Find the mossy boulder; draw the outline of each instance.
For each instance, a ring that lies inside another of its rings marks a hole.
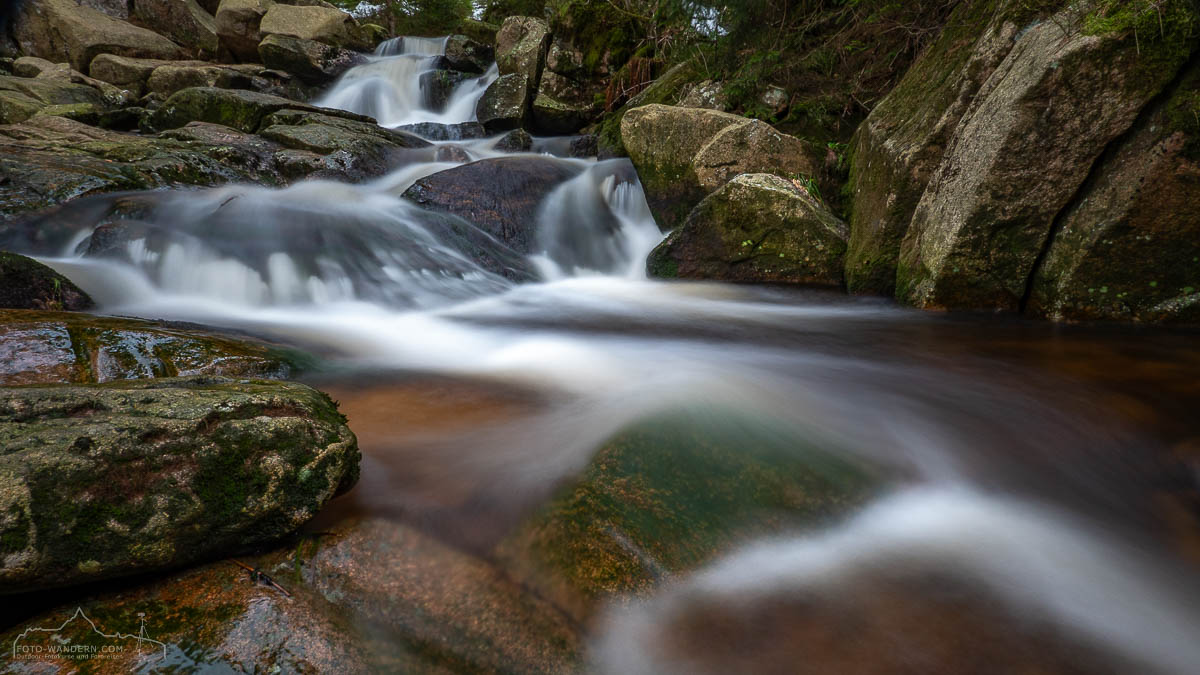
[[[530,108],[529,80],[526,76],[517,74],[507,74],[500,77],[488,87],[478,102],[476,108],[477,121],[491,132],[505,131],[523,127],[530,116]]]
[[[263,17],[274,4],[273,0],[221,0],[214,16],[220,48],[227,52],[240,61],[251,62],[258,59],[258,46],[264,36],[260,28]]]
[[[555,99],[543,92],[538,94],[533,103],[531,110],[531,128],[538,133],[548,135],[568,135],[577,133],[587,124],[591,116],[589,110],[571,105]]]
[[[275,34],[315,41],[336,47],[361,50],[369,50],[374,46],[355,19],[345,12],[334,7],[317,5],[301,6],[281,4],[274,4],[266,11],[261,20],[259,28],[264,37]]]
[[[1018,311],[1035,265],[1049,241],[1055,218],[1071,201],[1108,145],[1128,130],[1144,106],[1169,83],[1187,56],[1187,49],[1162,54],[1160,59],[1142,53],[1135,36],[1122,33],[1091,33],[1073,7],[1028,28],[975,96],[968,113],[960,120],[943,159],[920,200],[902,244],[897,274],[897,298],[920,307]]]
[[[853,202],[850,218],[851,233],[846,265],[846,281],[849,292],[893,295],[900,246],[918,203],[959,122],[979,90],[1013,46],[1021,27],[1010,19],[1011,12],[997,14],[995,0],[972,0],[960,4],[933,45],[915,62],[900,82],[871,112],[851,141],[853,159],[849,188]]]
[[[307,358],[299,353],[253,342],[214,335],[194,327],[133,319],[124,319],[59,312],[0,310],[0,384],[4,386],[31,384],[90,384],[120,380],[191,375],[211,375],[237,377],[283,378],[308,362]],[[56,291],[51,283],[51,293],[58,292],[71,298],[66,290]]]
[[[67,278],[35,260],[0,250],[0,309],[85,310],[91,308],[94,304],[91,298]]]
[[[322,85],[330,83],[347,70],[366,61],[365,56],[349,50],[306,39],[274,34],[266,36],[257,48],[264,66],[292,74],[310,85]]]
[[[357,480],[359,457],[356,440],[329,397],[302,385],[282,382],[240,381],[204,377],[127,381],[98,385],[25,386],[0,391],[0,520],[0,539],[3,543],[0,591],[9,593],[74,584],[168,568],[274,541],[296,530],[336,494],[349,488]]]
[[[194,87],[177,91],[146,119],[146,126],[155,130],[174,129],[195,121],[218,124],[249,133],[257,132],[266,116],[284,109],[291,109],[307,112],[319,112],[327,115],[362,121],[371,119],[363,116],[336,110],[319,108],[274,95],[244,90],[234,90],[211,87]]]
[[[674,575],[692,571],[748,540],[784,531],[821,526],[855,508],[872,493],[876,478],[859,466],[794,443],[783,443],[752,420],[721,414],[663,416],[621,433],[600,449],[580,478],[528,519],[495,550],[494,556],[513,576],[581,621],[588,621],[605,600],[648,594]]]
[[[51,78],[30,78],[0,75],[0,124],[14,124],[26,121],[48,105],[92,104],[103,109],[108,109],[110,104],[101,92],[89,86]]]
[[[607,157],[627,156],[622,140],[622,122],[625,114],[632,110],[655,104],[666,105],[678,105],[689,86],[704,77],[702,68],[693,60],[687,60],[672,67],[649,84],[645,89],[631,97],[614,112],[608,113],[599,125],[597,132],[599,148],[602,156]]]
[[[137,97],[145,93],[145,84],[153,72],[161,66],[203,66],[205,62],[197,61],[170,61],[158,59],[143,59],[102,54],[93,59],[89,67],[89,75],[96,79],[130,91]]]
[[[520,75],[525,77],[529,87],[535,92],[538,88],[551,42],[551,35],[549,27],[544,20],[523,16],[515,16],[505,19],[496,37],[495,59],[501,75]]]
[[[843,260],[848,232],[847,225],[831,213],[803,187],[790,180],[767,174],[742,174],[706,198],[695,208],[686,221],[652,252],[646,265],[652,276],[747,282],[841,286]]]
[[[215,18],[195,0],[135,0],[132,4],[134,16],[140,24],[170,39],[188,49],[198,56],[213,57],[217,54],[219,44]]]
[[[729,125],[720,131],[696,153],[692,161],[692,170],[700,187],[708,193],[716,190],[738,175],[753,173],[767,173],[796,178],[815,178],[819,172],[823,153],[810,143],[778,131],[765,122],[752,119],[744,123]]]
[[[12,68],[12,74],[19,77],[34,78],[41,76],[57,79],[69,78],[71,70],[69,63],[62,63],[56,64],[42,58],[30,56],[23,56],[14,60]]]
[[[71,0],[39,0],[23,3],[12,27],[12,33],[25,55],[41,57],[55,63],[69,62],[74,69],[86,72],[92,59],[103,53],[135,57],[170,59],[183,58],[183,53],[179,46],[153,31],[137,27]]]
[[[1168,96],[1145,115],[1113,151],[1061,219],[1043,261],[1034,272],[1026,311],[1033,315],[1072,320],[1097,319],[1200,323],[1200,120],[1200,67],[1193,66]]]
[[[412,134],[380,127],[376,124],[318,113],[286,109],[269,115],[263,119],[259,135],[285,147],[312,152],[318,155],[339,155],[352,158],[357,170],[366,175],[380,175],[394,166],[399,152],[405,149],[430,147],[430,143]]]
[[[450,68],[461,72],[483,74],[495,60],[495,49],[489,44],[485,44],[464,35],[452,35],[447,38],[444,51],[445,61]]]

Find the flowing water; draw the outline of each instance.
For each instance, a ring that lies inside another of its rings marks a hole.
[[[1085,653],[1082,671],[1190,673],[1200,667],[1200,592],[1194,502],[1200,446],[1200,358],[1195,334],[1127,328],[1063,327],[1004,318],[937,316],[824,292],[646,280],[642,261],[661,237],[626,161],[565,160],[581,171],[548,195],[537,214],[536,280],[518,281],[476,264],[450,237],[446,217],[424,211],[398,196],[414,180],[458,164],[418,161],[361,186],[311,180],[280,190],[243,186],[145,195],[136,237],[108,258],[82,257],[97,221],[83,203],[36,254],[74,279],[113,314],[184,320],[255,334],[310,349],[327,363],[320,383],[340,397],[364,448],[365,475],[344,508],[410,517],[467,547],[486,547],[565,479],[579,473],[606,439],[641,420],[680,411],[707,419],[753,418],[746,442],[818,447],[880,471],[889,485],[859,513],[824,529],[754,542],[701,570],[676,577],[644,602],[616,604],[592,625],[591,666],[612,673],[725,672],[745,669],[748,644],[768,655],[798,643],[812,672],[888,672],[833,652],[828,638],[784,632],[775,603],[790,597],[832,613],[831,623],[869,615],[878,643],[857,643],[864,654],[902,648],[920,632],[912,622],[928,618],[922,597],[902,589],[953,587],[1017,625],[1042,625]],[[444,43],[407,39],[384,44],[370,63],[352,70],[318,103],[376,116],[385,125],[465,122],[492,74],[462,84],[441,113],[427,109],[418,82]],[[472,160],[495,156],[494,138],[458,143]],[[712,616],[714,606],[733,617],[709,632],[688,624]],[[879,662],[927,673],[919,658],[880,656]],[[743,623],[775,642],[734,639]],[[478,382],[520,394],[474,397]],[[962,667],[986,673],[996,664],[964,662]],[[973,623],[940,628],[956,638]]]

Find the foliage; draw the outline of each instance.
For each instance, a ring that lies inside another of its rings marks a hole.
[[[1200,27],[1200,16],[1194,0],[1101,0],[1093,11],[1084,18],[1084,28],[1087,33],[1097,35],[1121,34],[1132,37],[1139,51],[1151,66],[1181,61],[1189,51]]]

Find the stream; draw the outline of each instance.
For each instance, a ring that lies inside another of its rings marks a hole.
[[[876,472],[883,484],[864,507],[834,523],[747,542],[711,564],[671,578],[648,598],[611,604],[588,628],[590,667],[610,673],[732,672],[753,649],[757,672],[782,671],[800,653],[814,672],[885,672],[897,659],[918,673],[931,646],[911,634],[911,622],[943,621],[932,629],[950,652],[974,627],[969,608],[979,605],[1014,622],[1048,626],[1069,646],[1062,661],[1084,672],[1196,672],[1200,657],[1200,546],[1195,486],[1200,459],[1200,351],[1195,333],[1125,326],[1063,326],[1004,317],[921,313],[880,300],[813,290],[647,280],[643,260],[662,238],[627,160],[573,160],[560,139],[537,139],[528,161],[558,162],[578,172],[541,201],[530,281],[479,264],[448,235],[445,220],[399,196],[417,180],[464,163],[423,155],[379,179],[358,185],[312,180],[281,189],[242,185],[158,193],[140,220],[148,230],[115,258],[77,255],[98,223],[80,218],[38,255],[95,297],[106,314],[184,321],[258,336],[311,351],[324,363],[305,379],[339,399],[364,452],[363,479],[321,518],[368,512],[407,520],[467,550],[484,551],[586,466],[606,440],[640,422],[676,413],[731,429],[746,445],[813,446]],[[387,126],[467,123],[496,69],[460,84],[443,108],[430,110],[419,83],[445,41],[408,39],[385,42],[369,63],[351,70],[315,104],[371,115]],[[886,635],[886,644],[853,652],[809,624],[795,629],[797,612],[823,626],[858,616],[864,641]],[[504,156],[493,138],[434,142],[461,149],[467,162]],[[962,619],[925,605],[927,588],[970,599]],[[872,660],[869,653],[907,649],[913,654]],[[962,660],[973,672],[1012,672]]]

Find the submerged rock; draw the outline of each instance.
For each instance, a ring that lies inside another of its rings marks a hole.
[[[23,3],[12,28],[13,34],[25,54],[44,58],[56,63],[67,61],[74,69],[86,72],[91,61],[102,52],[122,56],[168,59],[183,58],[183,52],[177,45],[159,34],[114,18],[94,9],[77,4],[74,0],[38,0]]]
[[[328,397],[305,386],[291,383],[194,378],[115,382],[103,385],[25,387],[0,390],[0,447],[0,538],[3,542],[0,593],[76,584],[172,567],[280,539],[310,519],[325,502],[357,481],[359,455],[355,438]]]
[[[404,197],[431,210],[453,214],[467,220],[520,254],[533,253],[537,240],[537,210],[543,199],[559,184],[581,173],[583,167],[568,161],[530,156],[486,159],[437,173],[419,180],[405,192]]]
[[[85,310],[91,308],[94,304],[91,298],[68,279],[50,268],[32,259],[0,250],[0,309]],[[7,370],[13,365],[6,362],[0,370]]]
[[[843,259],[849,229],[805,189],[789,180],[767,174],[742,174],[702,201],[689,216],[682,227],[675,230],[650,255],[646,267],[653,276],[748,282],[842,286]]]
[[[131,379],[201,375],[240,377],[280,378],[290,375],[306,358],[296,352],[211,334],[197,328],[159,322],[56,312],[0,310],[0,385],[51,384],[89,384]]]

